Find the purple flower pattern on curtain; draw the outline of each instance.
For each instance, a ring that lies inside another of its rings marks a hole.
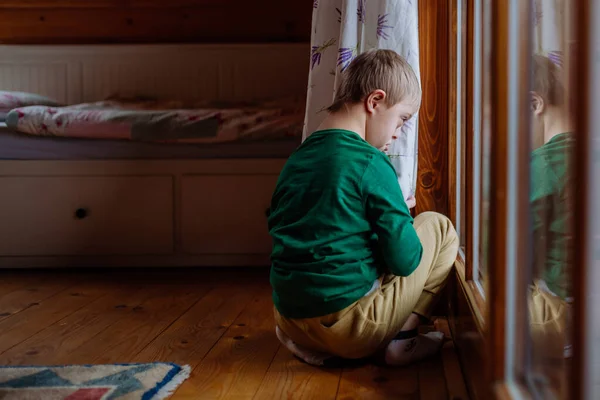
[[[340,48],[338,51],[338,55],[337,66],[341,66],[341,71],[344,71],[355,57],[357,52],[357,48]]]
[[[303,138],[307,137],[315,130],[326,115],[326,110],[333,100],[341,78],[351,61],[361,52],[374,48],[392,49],[404,56],[419,76],[418,15],[418,2],[411,0],[329,0],[325,1],[313,0],[313,19],[306,114]],[[412,194],[416,185],[417,151],[417,115],[405,124],[389,151],[390,158],[397,172],[400,185],[406,196]]]
[[[321,57],[324,51],[335,44],[335,38],[334,40],[333,38],[328,41],[320,46],[312,46],[311,55],[311,70],[316,66],[320,65],[321,59]]]
[[[552,51],[548,52],[548,57],[553,63],[559,67],[563,68],[563,55],[561,51]]]
[[[388,23],[387,20],[387,15],[389,14],[378,15],[377,28],[377,29],[376,33],[378,38],[389,39],[389,35],[386,31],[390,29],[393,29],[393,27],[389,25],[385,25]]]
[[[365,22],[366,14],[365,1],[367,0],[358,0],[357,14],[358,20],[360,23],[364,23]]]

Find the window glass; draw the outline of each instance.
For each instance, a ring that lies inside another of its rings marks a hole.
[[[600,306],[600,291],[598,287],[600,283],[600,211],[597,206],[600,202],[600,183],[598,179],[600,175],[600,129],[600,113],[594,111],[600,103],[600,57],[590,57],[591,61],[590,67],[592,78],[588,108],[591,112],[589,125],[590,147],[588,181],[590,197],[588,197],[588,212],[590,213],[588,235],[588,256],[586,280],[587,281],[586,294],[582,297],[586,303],[587,317],[587,323],[583,328],[589,333],[587,342],[585,346],[588,355],[587,366],[584,370],[586,374],[585,389],[586,399],[600,399]],[[591,55],[600,55],[600,4],[596,1],[591,1],[592,15],[591,22]]]
[[[573,212],[574,186],[572,163],[575,149],[576,134],[569,110],[569,68],[573,63],[568,25],[568,12],[565,2],[536,0],[532,3],[533,25],[533,53],[531,59],[531,89],[527,112],[531,119],[530,140],[531,150],[529,204],[532,240],[531,263],[531,280],[528,296],[531,343],[531,378],[534,388],[544,398],[568,399],[569,388],[567,380],[570,361],[572,354],[571,332],[573,299],[572,282],[573,233],[574,216]]]

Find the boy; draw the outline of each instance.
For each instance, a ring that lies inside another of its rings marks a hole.
[[[419,336],[417,329],[422,319],[428,319],[457,255],[458,239],[451,222],[444,216],[434,213],[421,214],[413,221],[397,180],[397,174],[385,153],[397,131],[419,108],[421,93],[416,75],[404,59],[391,50],[376,50],[360,54],[347,68],[328,114],[320,126],[289,159],[281,174],[273,196],[268,221],[273,243],[271,277],[278,337],[296,356],[313,365],[333,365],[342,359],[360,359],[379,353],[388,365],[405,365],[437,353],[444,337],[440,331]]]
[[[531,289],[532,296],[529,305],[531,327],[534,343],[540,346],[540,353],[553,357],[569,354],[567,343],[568,299],[571,294],[569,259],[572,249],[572,233],[569,226],[572,217],[570,200],[572,194],[569,158],[574,150],[575,141],[565,100],[566,96],[561,70],[546,57],[535,55],[532,60],[533,86],[531,101],[533,140],[533,151],[531,161],[531,183],[530,200],[533,216],[533,240],[534,284]]]

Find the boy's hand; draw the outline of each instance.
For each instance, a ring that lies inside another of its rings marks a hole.
[[[411,209],[415,207],[416,205],[416,200],[414,196],[412,195],[406,199],[406,203],[409,209]]]

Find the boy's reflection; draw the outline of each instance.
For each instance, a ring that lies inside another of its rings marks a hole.
[[[529,306],[531,327],[534,343],[549,356],[568,355],[569,347],[565,345],[571,284],[571,272],[570,263],[572,244],[571,221],[572,197],[570,159],[575,143],[572,127],[567,107],[563,71],[546,57],[535,55],[532,61],[533,71],[533,90],[531,94],[532,130],[533,151],[531,161],[531,184],[530,199],[532,212],[533,234],[533,276],[532,295]]]

